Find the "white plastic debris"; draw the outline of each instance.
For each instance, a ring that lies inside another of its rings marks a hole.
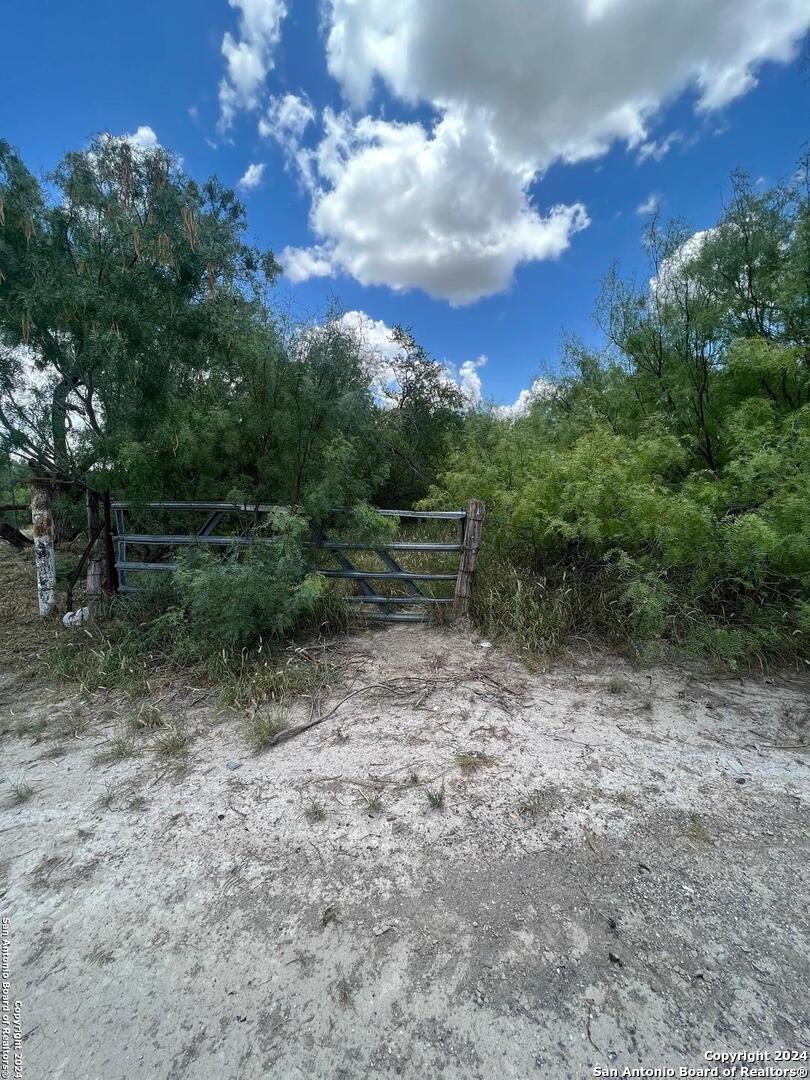
[[[90,619],[90,611],[89,607],[83,607],[73,612],[69,612],[64,615],[62,620],[65,627],[68,628],[79,626]]]
[[[492,648],[492,642],[484,640],[480,642],[480,648],[485,649],[483,650],[488,650]]]

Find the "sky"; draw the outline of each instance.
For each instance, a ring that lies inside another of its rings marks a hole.
[[[18,148],[32,171],[43,175],[95,133],[108,132],[172,150],[197,180],[213,174],[241,192],[254,242],[273,250],[286,270],[277,289],[278,303],[304,319],[317,318],[336,303],[371,346],[386,352],[390,325],[411,325],[418,340],[453,372],[470,397],[520,409],[537,375],[555,372],[564,333],[600,342],[593,314],[601,279],[616,261],[624,274],[644,280],[643,230],[652,212],[684,219],[697,231],[712,225],[721,212],[731,169],[744,168],[761,187],[790,177],[808,145],[810,3],[806,0],[424,0],[145,0],[126,6],[103,0],[0,0],[0,135]]]

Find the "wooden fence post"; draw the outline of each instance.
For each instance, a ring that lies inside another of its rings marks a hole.
[[[116,557],[112,531],[112,516],[110,492],[106,489],[102,496],[103,516],[103,548],[105,568],[103,583],[103,590],[110,594],[116,594],[118,587],[118,576],[116,568]]]
[[[86,576],[86,603],[93,615],[97,614],[102,592],[102,560],[101,545],[98,538],[92,546],[88,558]],[[99,499],[98,493],[92,490],[87,490],[87,506],[88,534],[91,539],[100,528]]]
[[[48,616],[56,606],[56,575],[54,541],[54,523],[52,509],[52,482],[48,479],[33,479],[31,483],[31,508],[38,596],[38,607],[40,616]]]
[[[466,616],[468,612],[478,552],[481,544],[482,530],[485,513],[484,504],[478,500],[471,500],[467,508],[464,535],[454,596],[454,614],[458,617]]]

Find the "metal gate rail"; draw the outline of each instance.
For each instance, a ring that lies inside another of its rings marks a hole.
[[[441,553],[464,552],[468,513],[464,510],[442,511],[378,510],[380,516],[411,520],[438,520],[458,523],[460,532],[458,543],[439,543],[396,541],[367,543],[361,541],[331,540],[321,531],[313,529],[313,538],[306,546],[329,554],[338,567],[312,568],[325,577],[345,579],[356,582],[360,593],[344,597],[347,602],[371,605],[378,609],[370,618],[400,622],[425,622],[429,607],[454,604],[454,597],[437,597],[424,594],[416,582],[455,582],[457,594],[463,557],[456,572],[409,571],[403,568],[392,553],[406,552]],[[193,502],[162,501],[148,503],[114,502],[116,566],[119,580],[118,592],[130,593],[139,591],[137,585],[130,584],[128,574],[142,572],[174,572],[177,568],[177,562],[142,561],[132,558],[131,546],[173,547],[195,545],[218,547],[244,547],[256,544],[273,544],[274,539],[255,536],[252,530],[266,522],[269,513],[278,507],[266,504],[244,505],[222,502]],[[150,510],[206,513],[207,517],[197,533],[136,533],[127,531],[127,512],[134,510]],[[213,531],[227,514],[250,514],[252,519],[250,527],[237,536],[215,535]],[[364,570],[353,564],[347,554],[354,551],[373,551],[385,566],[387,570]],[[402,583],[408,593],[405,597],[381,594],[377,583],[386,581]],[[388,607],[424,606],[425,611],[391,612]]]

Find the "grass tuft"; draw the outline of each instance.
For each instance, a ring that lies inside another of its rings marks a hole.
[[[426,795],[428,802],[432,809],[439,810],[443,809],[445,804],[445,785],[443,781],[439,788],[430,788],[426,789]]]
[[[32,798],[35,793],[34,787],[24,780],[17,780],[11,785],[8,803],[11,806],[20,806],[26,803]]]
[[[129,726],[134,731],[138,733],[146,733],[155,731],[168,726],[159,709],[153,705],[142,704],[130,718]]]
[[[321,926],[326,927],[332,924],[336,924],[340,921],[341,915],[340,909],[338,904],[334,902],[330,902],[323,910],[321,914]]]
[[[480,769],[494,766],[497,759],[490,755],[480,751],[464,751],[457,754],[455,760],[460,769],[465,773],[472,773]]]
[[[244,726],[248,741],[254,751],[258,753],[268,748],[277,734],[286,729],[288,725],[289,709],[284,700],[249,713],[244,717]]]
[[[188,756],[194,737],[186,728],[175,726],[169,726],[161,734],[156,737],[152,745],[153,749],[158,756],[169,761],[183,759]]]
[[[327,811],[323,803],[317,801],[313,801],[307,805],[304,811],[305,816],[308,821],[313,824],[321,823],[327,819]]]
[[[122,761],[137,756],[139,749],[133,740],[122,735],[117,735],[106,742],[96,753],[93,758],[95,764],[102,765]]]
[[[547,813],[549,808],[546,796],[541,791],[536,791],[527,795],[518,805],[518,813],[522,815],[535,817]]]

